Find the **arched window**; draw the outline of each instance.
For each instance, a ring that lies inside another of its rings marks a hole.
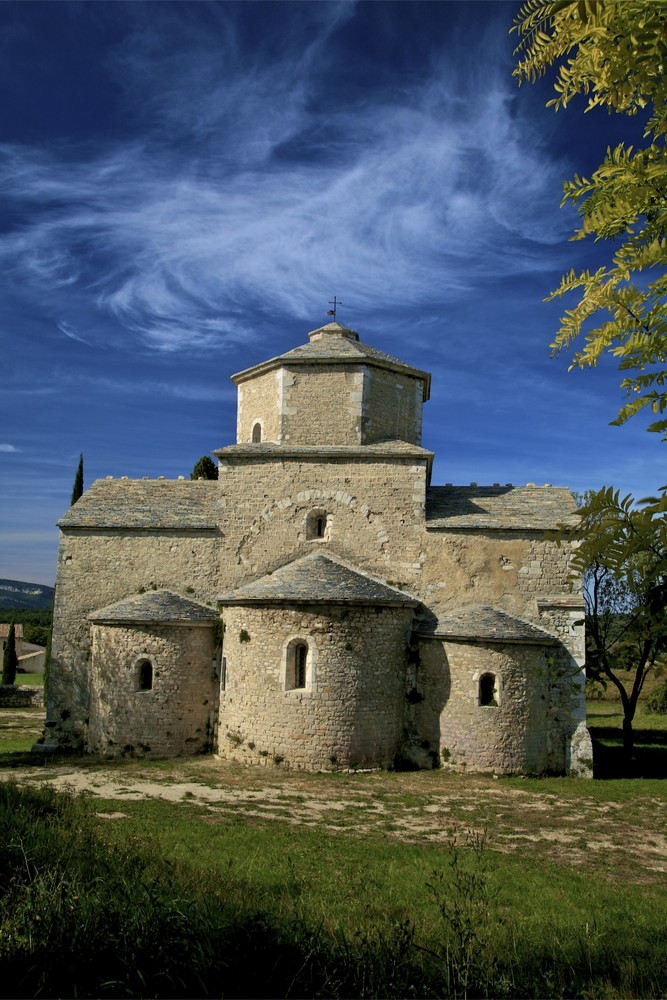
[[[147,691],[152,689],[153,685],[153,666],[150,660],[146,658],[142,658],[137,662],[135,670],[136,682],[136,689],[139,691]]]
[[[262,437],[262,428],[260,423],[256,422],[253,426],[252,431],[252,443],[261,443]]]
[[[295,639],[288,644],[286,652],[285,673],[285,690],[303,690],[310,687],[310,652],[308,643],[302,639]]]
[[[485,673],[480,676],[479,681],[478,705],[485,706],[497,707],[499,703],[498,696],[498,685],[496,675],[489,673]]]
[[[306,537],[308,540],[317,539],[322,539],[326,540],[328,537],[329,519],[326,511],[321,509],[312,510],[308,515],[306,525]]]

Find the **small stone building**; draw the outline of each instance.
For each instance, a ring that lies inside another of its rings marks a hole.
[[[45,744],[105,754],[181,755],[208,751],[244,762],[318,770],[408,766],[511,773],[591,775],[592,753],[585,721],[581,590],[571,587],[568,546],[558,547],[545,533],[577,517],[570,490],[548,486],[436,486],[431,483],[432,454],[421,445],[422,409],[430,390],[430,375],[361,342],[356,333],[333,322],[311,333],[307,344],[232,376],[239,392],[236,443],[217,450],[218,481],[98,479],[62,519]]]

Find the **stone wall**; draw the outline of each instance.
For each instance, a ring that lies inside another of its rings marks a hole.
[[[5,708],[16,708],[39,707],[43,706],[44,690],[41,686],[31,686],[20,684],[22,685],[0,685],[0,707]]]
[[[103,531],[70,531],[61,533],[56,589],[46,727],[47,742],[55,742],[64,747],[80,748],[85,744],[89,709],[89,668],[91,649],[91,626],[88,620],[89,614],[127,596],[151,589],[163,587],[204,602],[215,603],[222,551],[220,536],[209,533],[136,530],[124,532],[119,529]]]
[[[372,367],[368,367],[365,373],[363,393],[364,397],[362,431],[362,443],[367,444],[393,438],[417,445],[421,445],[423,393],[423,382],[418,379],[382,369]]]
[[[368,365],[336,365],[330,362],[320,367],[292,362],[287,366],[240,381],[237,414],[237,442],[242,443],[252,442],[252,426],[258,421],[262,427],[262,441],[291,445],[337,446],[366,444],[395,439],[419,445],[421,441],[423,395],[423,381],[412,376]]]
[[[92,647],[90,693],[90,713],[87,750],[112,756],[122,753],[144,754],[162,756],[202,753],[211,748],[213,724],[217,711],[218,680],[215,665],[214,628],[177,625],[137,625],[131,626],[94,625],[92,629]],[[152,686],[147,691],[140,688],[140,665],[145,662],[151,663]]]
[[[220,588],[229,588],[258,577],[320,545],[322,551],[384,579],[390,579],[417,588],[422,564],[426,461],[408,458],[360,460],[331,457],[327,460],[290,457],[237,461],[232,457],[221,461],[219,483],[225,497],[225,531],[228,559],[221,567]],[[330,517],[327,540],[307,541],[306,522],[310,510],[323,508]]]
[[[401,746],[404,709],[406,656],[412,611],[408,608],[315,606],[295,608],[268,606],[264,607],[228,607],[224,611],[225,634],[223,648],[226,664],[225,690],[221,692],[218,751],[221,757],[266,764],[283,763],[294,768],[321,769],[388,767]],[[287,689],[288,646],[297,640],[309,645],[306,689]]]
[[[359,445],[361,441],[361,418],[363,391],[363,373],[359,368],[327,366],[323,371],[306,365],[299,367],[290,364],[283,377],[282,426],[282,443],[289,445]]]
[[[282,439],[282,380],[283,370],[271,371],[240,383],[238,387],[237,410],[237,442],[252,442],[252,430],[255,423],[259,422],[262,428],[262,442],[280,443]]]
[[[592,743],[586,724],[586,700],[584,604],[580,592],[569,595],[553,596],[537,601],[541,626],[559,638],[562,644],[558,649],[559,680],[551,690],[550,720],[553,720],[548,728],[551,755],[565,754],[565,771],[573,776],[592,777],[593,757]]]
[[[553,715],[565,718],[570,731],[583,723],[583,682],[577,667],[584,661],[580,606],[570,592],[567,548],[559,549],[538,532],[424,530],[426,459],[390,457],[344,458],[333,456],[258,456],[256,460],[230,458],[222,463],[215,512],[219,531],[136,530],[70,530],[63,533],[59,557],[51,677],[45,738],[62,746],[85,746],[89,713],[91,634],[88,614],[142,589],[165,588],[214,607],[217,596],[316,549],[420,597],[429,607],[473,603],[488,604],[534,622],[562,640],[570,657],[562,692],[554,693]],[[325,539],[306,538],[307,516],[315,508],[329,517]],[[559,732],[549,737],[546,753],[553,762],[568,753],[569,737]],[[582,736],[580,755],[586,761],[591,751]],[[536,752],[526,750],[526,759],[537,760]],[[580,687],[578,696],[571,698],[572,685]]]
[[[544,538],[544,532],[506,531],[476,529],[464,531],[427,530],[424,543],[426,555],[419,593],[427,605],[441,607],[448,605],[487,604],[550,629],[538,611],[537,600],[548,595],[570,596],[572,587],[569,564],[570,550],[566,543],[560,548]]]
[[[420,664],[417,671],[416,687],[424,700],[416,707],[416,726],[430,746],[438,747],[442,766],[458,771],[484,771],[502,774],[575,773],[590,776],[592,761],[585,762],[579,731],[582,721],[582,709],[578,688],[580,675],[567,650],[558,645],[450,641],[423,638],[420,644]],[[496,704],[480,705],[480,678],[485,674],[493,675],[496,683]]]

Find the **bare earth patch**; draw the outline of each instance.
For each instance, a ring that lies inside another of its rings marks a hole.
[[[46,766],[0,771],[0,778],[48,784],[57,789],[93,796],[113,804],[154,797],[183,805],[206,822],[226,822],[240,814],[251,821],[313,826],[357,836],[374,835],[404,841],[437,844],[464,837],[468,830],[486,831],[488,845],[497,850],[593,869],[604,879],[618,880],[622,876],[636,882],[667,882],[667,803],[663,798],[638,795],[628,803],[600,801],[601,795],[587,795],[564,779],[562,795],[540,790],[540,782],[526,782],[526,791],[508,782],[478,775],[449,775],[443,772],[340,774],[308,774],[272,768],[247,768],[210,757],[175,762],[101,761],[91,759],[49,762]],[[97,813],[105,819],[127,818],[123,812],[109,809]]]

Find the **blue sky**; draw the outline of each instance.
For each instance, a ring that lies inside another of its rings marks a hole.
[[[338,321],[359,331],[362,340],[433,373],[432,399],[425,408],[424,445],[436,452],[434,483],[548,482],[581,490],[609,483],[644,497],[666,479],[657,436],[645,433],[643,417],[619,429],[608,426],[622,400],[614,365],[568,373],[567,358],[549,359],[549,344],[558,326],[559,306],[542,301],[566,269],[601,263],[609,249],[568,242],[577,215],[559,207],[564,178],[594,169],[609,143],[641,136],[641,123],[602,113],[584,116],[582,103],[557,114],[545,107],[551,84],[516,87],[509,29],[518,4],[497,2],[63,3],[57,2],[0,4],[0,300],[3,368],[0,398],[0,576],[52,585],[56,576],[57,520],[67,508],[80,451],[84,454],[86,484],[106,475],[186,477],[199,457],[234,440],[235,396],[230,374],[305,342],[307,332],[323,324],[334,293],[342,301]]]

